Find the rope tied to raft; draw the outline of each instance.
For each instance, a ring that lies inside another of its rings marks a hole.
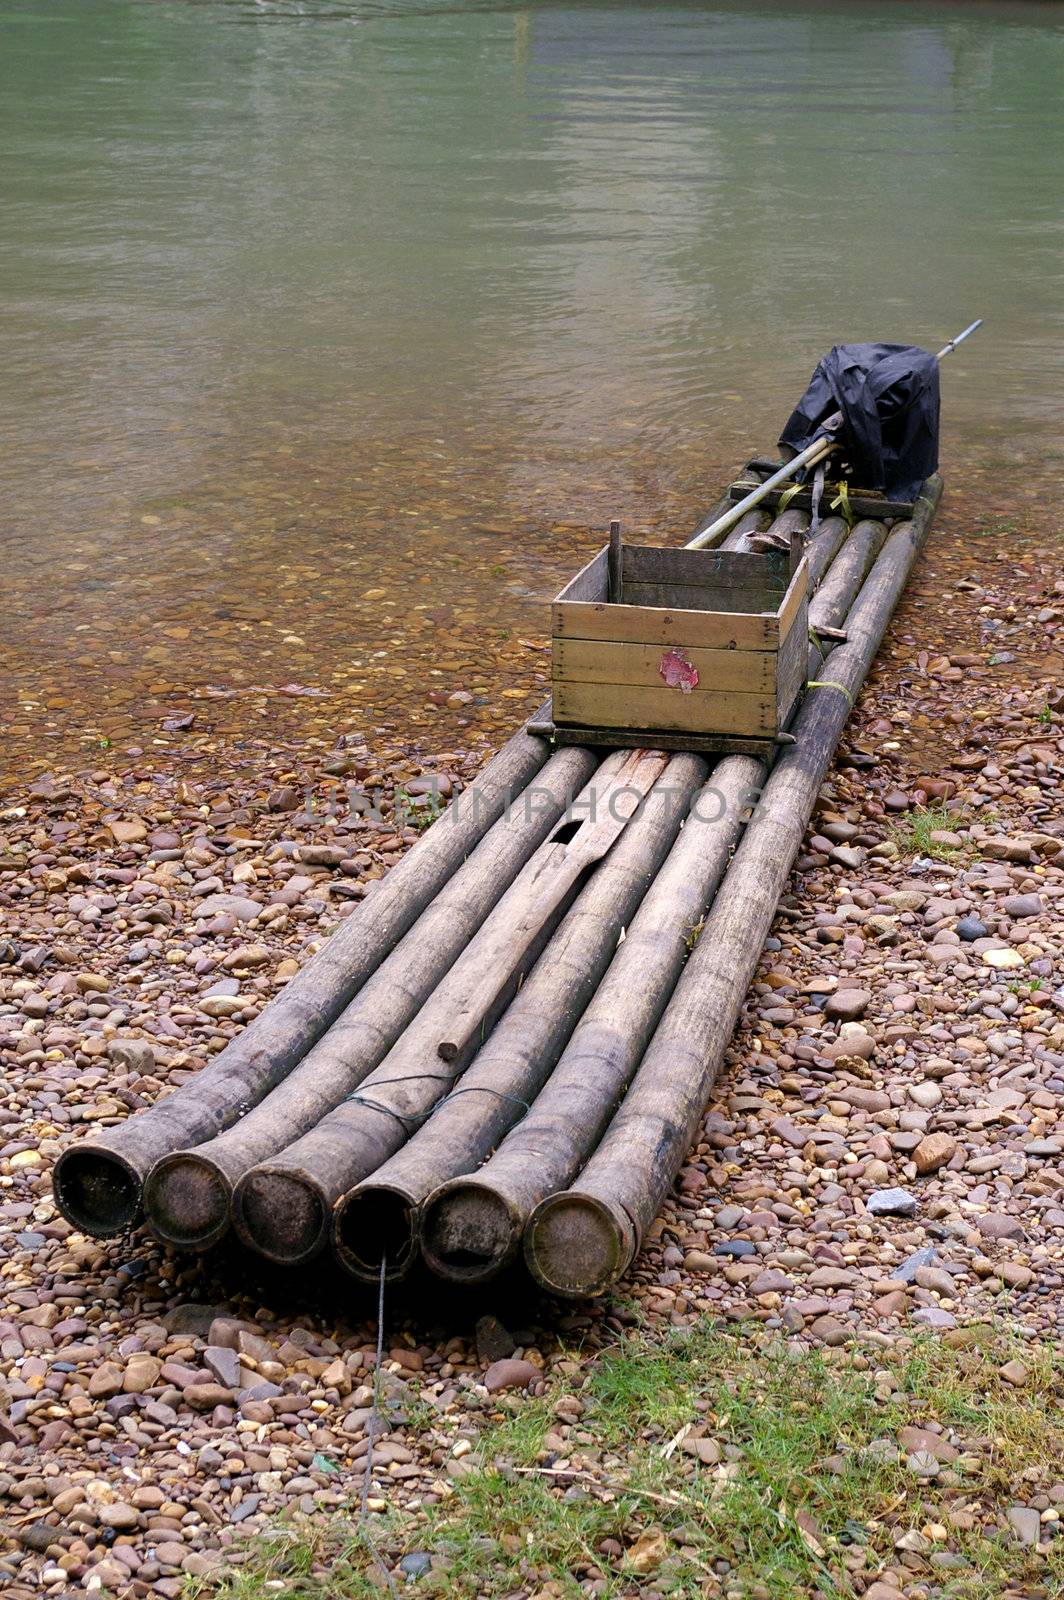
[[[527,1115],[531,1110],[530,1103],[520,1097],[487,1085],[474,1085],[456,1089],[442,1097],[424,1112],[414,1113],[404,1113],[385,1103],[356,1091],[347,1097],[347,1103],[354,1103],[392,1117],[407,1132],[429,1121],[438,1111],[461,1095],[480,1093],[492,1095],[517,1106]],[[425,1073],[381,1081],[381,1086],[402,1084],[429,1080],[453,1082],[457,1074],[429,1074]]]
[[[855,703],[853,695],[848,687],[840,682],[832,680],[809,680],[806,685],[806,689],[823,688],[835,689],[844,695],[851,709]]]
[[[370,1416],[368,1420],[368,1442],[357,1526],[360,1537],[384,1575],[391,1595],[396,1597],[398,1592],[392,1575],[365,1527],[372,1474],[377,1424],[384,1420],[380,1405],[380,1390],[383,1349],[387,1260],[386,1253],[382,1248],[378,1295],[375,1364]]]

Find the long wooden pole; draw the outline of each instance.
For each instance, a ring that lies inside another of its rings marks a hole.
[[[509,800],[529,784],[551,756],[547,742],[520,730],[390,872],[268,1007],[185,1085],[105,1135],[76,1143],[61,1155],[54,1170],[54,1191],[61,1211],[79,1230],[105,1237],[131,1227],[140,1219],[142,1185],[153,1163],[171,1151],[193,1145],[220,1133],[279,1083],[342,1012],[357,991],[406,932],[504,810]]]
[[[536,1280],[551,1291],[576,1298],[600,1294],[628,1268],[692,1141],[722,1061],[833,751],[929,528],[942,488],[936,477],[925,485],[912,520],[895,526],[847,618],[847,641],[831,655],[830,680],[809,691],[794,729],[798,742],[780,757],[708,917],[701,936],[615,1118],[575,1184],[539,1203],[525,1232],[525,1259]]]

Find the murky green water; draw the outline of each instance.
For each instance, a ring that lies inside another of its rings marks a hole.
[[[838,338],[878,337],[936,344],[981,313],[988,323],[945,372],[945,461],[957,511],[976,516],[988,490],[996,511],[1059,480],[1064,416],[1064,29],[1054,4],[823,3],[442,5],[406,0],[3,0],[0,4],[0,325],[6,450],[1,470],[4,765],[93,763],[104,743],[194,754],[246,732],[268,740],[393,725],[429,743],[496,737],[544,673],[542,597],[590,546],[607,515],[677,540],[747,452],[769,445],[820,352]],[[195,711],[191,732],[163,731],[165,716]],[[456,687],[475,693],[471,708],[441,706]]]

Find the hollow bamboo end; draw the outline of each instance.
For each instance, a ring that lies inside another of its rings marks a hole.
[[[468,1283],[485,1281],[493,1277],[516,1256],[519,1247],[523,1218],[506,1198],[484,1185],[472,1180],[456,1179],[444,1184],[429,1197],[423,1209],[420,1229],[422,1253],[426,1262],[437,1275],[452,1281]]]
[[[133,1228],[142,1217],[141,1175],[132,1164],[111,1150],[83,1142],[67,1150],[58,1158],[53,1173],[53,1192],[60,1211],[78,1230],[96,1237],[109,1237]]]
[[[386,1280],[396,1281],[406,1276],[416,1260],[418,1241],[416,1202],[405,1192],[391,1185],[371,1183],[347,1193],[335,1207],[332,1225],[333,1245],[337,1258],[345,1269],[361,1281],[374,1284],[379,1282],[382,1257],[386,1259]]]
[[[546,1198],[534,1209],[524,1236],[525,1261],[533,1277],[547,1291],[570,1298],[594,1297],[601,1294],[625,1272],[635,1254],[637,1241],[631,1220],[622,1206],[583,1193],[568,1191]]]
[[[207,1249],[228,1231],[231,1186],[227,1178],[210,1159],[191,1152],[176,1152],[161,1159],[152,1168],[145,1183],[143,1201],[146,1218],[153,1233],[163,1242],[179,1249]]]
[[[254,1168],[243,1176],[234,1189],[231,1207],[231,1223],[243,1242],[263,1256],[279,1264],[296,1265],[311,1260],[321,1252],[328,1240],[331,1205],[325,1193],[309,1174],[264,1166]]]

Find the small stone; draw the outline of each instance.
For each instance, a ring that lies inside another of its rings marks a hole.
[[[141,1394],[152,1388],[158,1380],[162,1365],[161,1361],[148,1353],[138,1352],[131,1356],[126,1364],[122,1381],[122,1389],[129,1395]]]
[[[979,918],[973,915],[969,915],[960,919],[955,926],[955,931],[961,940],[968,943],[989,937],[989,930]]]
[[[942,1307],[936,1306],[919,1307],[913,1314],[912,1320],[921,1323],[926,1326],[942,1330],[953,1329],[957,1326],[956,1318]]]
[[[955,1154],[958,1148],[956,1140],[949,1134],[941,1132],[928,1135],[919,1141],[912,1153],[912,1159],[919,1175],[927,1175],[938,1170],[949,1162]]]
[[[183,1392],[184,1402],[195,1410],[206,1411],[212,1410],[217,1406],[230,1404],[233,1400],[233,1394],[230,1389],[218,1383],[205,1382],[188,1385]]]
[[[127,820],[117,820],[107,825],[115,842],[119,844],[129,844],[141,842],[147,837],[147,827],[141,819],[129,819]]]
[[[1021,1238],[1023,1234],[1023,1225],[1017,1217],[1003,1213],[991,1213],[977,1218],[976,1224],[979,1230],[985,1237],[996,1240]]]
[[[907,1091],[909,1098],[923,1109],[933,1109],[941,1103],[943,1096],[938,1084],[933,1081],[927,1080],[910,1085]]]
[[[218,1382],[227,1390],[234,1390],[242,1387],[240,1358],[236,1351],[226,1346],[209,1346],[204,1350],[203,1357],[204,1365],[208,1368]]]
[[[1034,1548],[1038,1543],[1041,1533],[1041,1523],[1040,1514],[1036,1509],[1020,1505],[1013,1505],[1007,1509],[1007,1519],[1021,1545]]]
[[[913,1253],[890,1274],[892,1280],[903,1283],[914,1283],[917,1270],[921,1267],[933,1263],[937,1258],[937,1253],[934,1246],[926,1246]]]
[[[491,1364],[511,1357],[516,1347],[515,1340],[503,1323],[495,1316],[485,1315],[477,1321],[475,1334],[478,1358],[482,1363]]]
[[[195,908],[196,918],[213,918],[219,916],[229,916],[238,922],[249,922],[263,910],[262,905],[245,897],[224,893],[206,895]]]
[[[116,1038],[108,1044],[108,1058],[130,1073],[141,1075],[150,1075],[155,1069],[155,1054],[152,1046],[147,1040]]]
[[[824,1015],[834,1020],[858,1020],[864,1015],[871,1001],[871,993],[859,988],[839,989],[827,998],[824,1008]]]
[[[543,1377],[541,1370],[528,1361],[509,1358],[494,1362],[486,1371],[482,1380],[489,1393],[493,1393],[510,1388],[527,1388],[530,1383]]]
[[[1006,1382],[1015,1387],[1021,1387],[1026,1384],[1029,1376],[1028,1368],[1018,1359],[1012,1359],[999,1369],[999,1374]]]
[[[1025,965],[1024,959],[1016,950],[1009,948],[992,948],[983,952],[981,958],[983,963],[997,970],[1007,970],[1021,968]]]
[[[914,1214],[918,1205],[917,1198],[899,1186],[875,1191],[869,1197],[866,1203],[866,1210],[873,1215],[893,1215],[906,1216]]]
[[[812,1337],[830,1347],[837,1347],[847,1343],[854,1337],[854,1330],[829,1315],[821,1315],[814,1320],[807,1331]]]
[[[139,1522],[139,1514],[136,1508],[129,1504],[121,1501],[116,1501],[99,1507],[97,1513],[100,1521],[104,1526],[118,1530],[126,1530],[137,1527]]]
[[[944,1436],[927,1429],[911,1426],[904,1426],[898,1432],[898,1443],[906,1452],[911,1453],[919,1450],[929,1452],[942,1464],[949,1464],[958,1458],[960,1451],[949,1443]]]
[[[1008,896],[1003,900],[1002,907],[1006,915],[1013,919],[1021,919],[1034,918],[1040,916],[1045,908],[1041,898],[1037,893]]]
[[[115,1363],[105,1361],[91,1373],[87,1385],[87,1390],[90,1397],[105,1400],[121,1393],[123,1385],[123,1373]]]

